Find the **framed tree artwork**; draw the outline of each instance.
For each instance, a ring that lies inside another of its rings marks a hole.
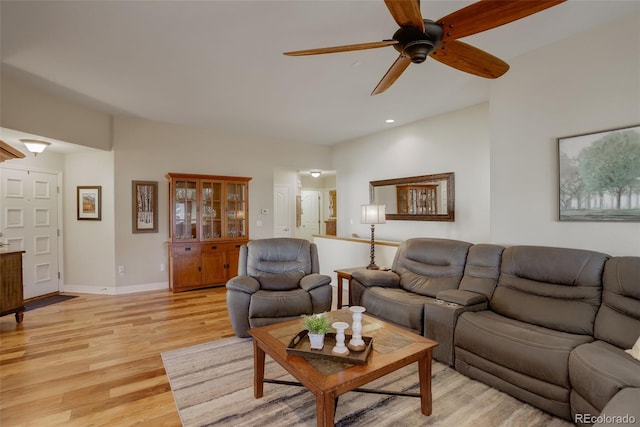
[[[77,220],[94,220],[101,221],[101,186],[77,186]]]
[[[132,233],[154,233],[158,232],[158,181],[132,181]]]
[[[636,222],[640,221],[640,125],[587,134],[558,138],[559,186],[559,221],[593,221]]]

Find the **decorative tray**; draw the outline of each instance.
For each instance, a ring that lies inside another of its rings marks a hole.
[[[324,347],[320,350],[311,349],[309,340],[307,339],[308,331],[304,330],[294,336],[286,349],[287,353],[291,355],[295,355],[307,358],[312,358],[323,359],[338,362],[357,364],[361,365],[366,364],[373,345],[373,337],[361,337],[365,343],[365,349],[362,351],[352,351],[351,349],[347,355],[338,355],[331,352],[336,343],[336,333],[329,333],[325,334]],[[345,334],[345,346],[353,335]]]

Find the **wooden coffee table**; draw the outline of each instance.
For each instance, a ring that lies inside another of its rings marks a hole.
[[[252,329],[248,332],[253,336],[254,356],[254,396],[260,399],[263,395],[263,382],[279,382],[264,379],[266,353],[316,396],[317,426],[334,426],[336,398],[341,395],[354,390],[372,381],[417,361],[419,375],[421,411],[423,415],[430,415],[432,411],[431,378],[432,349],[439,344],[414,333],[364,314],[362,320],[362,336],[373,337],[373,347],[367,363],[363,365],[355,365],[320,359],[306,358],[288,354],[286,348],[293,337],[303,329],[302,319]],[[328,313],[333,320],[352,323],[351,313],[346,308]]]

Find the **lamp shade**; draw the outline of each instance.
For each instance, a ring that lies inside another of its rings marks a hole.
[[[361,205],[361,223],[366,224],[382,224],[386,223],[386,218],[385,213],[386,209],[386,205]]]

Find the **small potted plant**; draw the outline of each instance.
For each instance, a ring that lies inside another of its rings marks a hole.
[[[313,314],[308,316],[304,316],[304,320],[303,325],[308,331],[309,338],[311,343],[310,348],[320,350],[324,347],[324,335],[332,329],[331,320],[324,316],[324,312],[320,314]]]

